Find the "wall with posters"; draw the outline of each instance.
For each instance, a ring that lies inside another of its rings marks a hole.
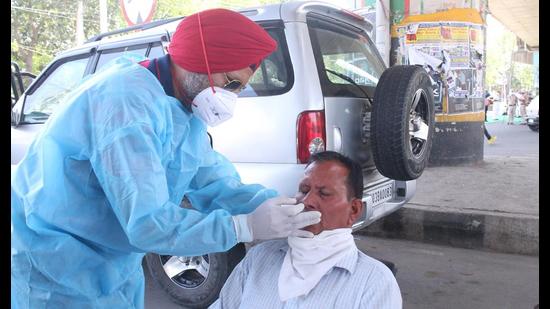
[[[431,77],[434,90],[436,117],[434,138],[430,158],[430,165],[450,165],[463,162],[483,161],[483,144],[484,106],[483,102],[484,80],[485,23],[480,13],[484,11],[481,6],[487,5],[485,1],[426,1],[392,0],[393,21],[391,34],[392,42],[389,65],[406,64],[422,65]],[[399,7],[394,4],[403,3],[403,16],[398,15]]]
[[[394,25],[394,40],[396,38],[393,64],[418,64],[424,66],[434,80],[434,96],[436,100],[436,114],[453,114],[483,111],[484,43],[484,27],[480,17],[476,22],[457,21],[452,19],[464,19],[465,12],[470,14],[474,12],[479,16],[475,10],[469,9],[453,9],[442,13],[437,13],[425,15],[427,21],[421,21],[419,17],[405,19],[400,24]]]

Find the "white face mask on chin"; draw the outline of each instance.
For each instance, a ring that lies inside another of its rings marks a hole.
[[[231,118],[233,115],[238,95],[234,93],[219,87],[214,87],[215,91],[215,94],[210,86],[200,92],[194,99],[192,103],[192,111],[209,126],[214,127]]]
[[[351,228],[339,228],[341,229],[326,230],[317,235],[312,238],[308,238],[289,236],[288,241],[289,249],[286,254],[282,265],[278,280],[278,288],[280,298],[283,302],[295,297],[306,295],[314,288],[325,274],[341,260],[347,255],[357,251]]]

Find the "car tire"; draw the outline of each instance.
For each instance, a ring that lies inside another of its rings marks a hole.
[[[241,243],[226,252],[208,254],[201,257],[185,257],[165,256],[152,253],[148,253],[146,256],[147,265],[152,277],[174,302],[187,308],[206,308],[214,302],[218,297],[221,289],[233,269],[242,259],[246,252],[245,245]],[[207,262],[208,266],[207,274],[205,277],[195,270],[187,270],[177,275],[170,277],[165,270],[164,266],[171,258],[180,259],[183,261],[196,261]]]
[[[420,176],[427,165],[431,149],[435,118],[433,92],[428,74],[420,66],[404,65],[397,65],[384,71],[376,87],[371,116],[371,128],[373,158],[377,168],[382,175],[395,180],[413,180]]]
[[[530,129],[535,132],[539,132],[539,126],[537,125],[528,125],[529,129]]]

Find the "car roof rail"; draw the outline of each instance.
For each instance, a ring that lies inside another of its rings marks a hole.
[[[86,43],[94,42],[99,41],[104,38],[112,35],[124,33],[136,30],[144,30],[156,27],[165,24],[181,19],[185,18],[185,16],[181,16],[179,17],[175,17],[166,19],[158,20],[147,23],[140,24],[120,29],[99,34],[87,40]]]

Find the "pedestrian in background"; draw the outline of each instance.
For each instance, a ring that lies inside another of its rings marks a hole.
[[[497,92],[498,99],[495,99],[494,97],[494,101],[492,105],[493,116],[493,120],[498,120],[502,119],[500,117],[506,113],[506,108],[505,106],[503,110],[501,105],[505,104],[505,102],[503,102],[503,98],[502,94]]]
[[[507,124],[509,125],[513,125],[515,115],[516,111],[516,106],[518,102],[519,95],[516,91],[512,91],[512,92],[509,97],[507,114],[508,116],[508,120]]]
[[[524,90],[520,92],[520,96],[518,100],[519,102],[519,109],[522,120],[520,124],[522,125],[526,125],[527,123],[527,115],[526,108],[529,104],[530,103],[530,99],[529,92],[525,90]]]
[[[497,137],[495,136],[491,136],[486,127],[485,122],[487,122],[487,113],[489,106],[493,104],[494,100],[494,99],[490,94],[489,92],[485,92],[484,108],[485,112],[485,120],[483,126],[484,130],[484,134],[487,139],[489,144],[491,144],[495,143]]]

